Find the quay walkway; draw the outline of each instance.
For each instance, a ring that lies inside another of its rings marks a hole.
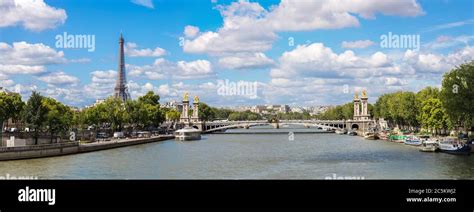
[[[142,144],[155,142],[173,139],[175,135],[161,135],[157,136],[148,138],[122,139],[113,139],[109,141],[105,141],[86,143],[73,142],[59,143],[39,145],[23,146],[15,147],[0,147],[0,161],[13,160],[27,159],[49,157],[77,154],[96,151],[104,150],[122,147]]]

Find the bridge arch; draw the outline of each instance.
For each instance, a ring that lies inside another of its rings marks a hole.
[[[351,125],[351,129],[355,129],[358,130],[359,129],[359,125],[354,123],[354,124]]]

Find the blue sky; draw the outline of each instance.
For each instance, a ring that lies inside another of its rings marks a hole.
[[[133,98],[152,90],[158,93],[164,101],[180,100],[184,92],[200,96],[203,101],[215,106],[225,106],[267,104],[289,104],[293,106],[340,104],[351,101],[354,91],[368,90],[370,102],[374,102],[380,94],[402,90],[417,91],[425,86],[439,86],[442,74],[455,66],[474,58],[472,43],[474,33],[473,0],[421,0],[378,1],[374,0],[356,1],[339,0],[317,1],[277,1],[143,0],[59,1],[7,0],[0,4],[0,87],[20,92],[26,99],[33,89],[58,99],[67,104],[81,107],[112,94],[116,76],[118,52],[118,38],[121,31],[127,44],[126,57],[128,86]],[[68,49],[56,46],[56,36],[65,33],[72,35],[89,35],[95,37],[95,50],[91,53],[85,48]],[[405,48],[382,48],[380,36],[390,33],[397,35],[414,35],[420,37],[419,51],[413,45]],[[222,94],[218,92],[226,80],[232,83],[243,82],[257,82],[257,97],[245,94]]]

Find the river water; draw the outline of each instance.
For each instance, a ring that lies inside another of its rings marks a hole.
[[[364,179],[474,179],[474,156],[459,156],[440,153],[422,153],[415,147],[379,140],[366,140],[357,136],[329,134],[299,134],[298,132],[314,132],[318,129],[283,128],[274,130],[266,126],[250,129],[236,129],[228,132],[294,132],[293,139],[287,134],[215,134],[203,135],[203,140],[182,142],[172,140],[102,151],[66,156],[25,160],[0,162],[0,177],[18,177],[33,176],[39,179],[318,179],[341,178]]]

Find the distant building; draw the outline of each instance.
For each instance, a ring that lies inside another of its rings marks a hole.
[[[105,99],[96,99],[95,103],[91,104],[93,105],[85,106],[85,108],[89,108],[97,106],[97,105],[102,103],[105,102]]]
[[[281,113],[287,113],[290,111],[290,107],[287,105],[257,105],[251,108],[251,112],[262,114],[266,114]]]
[[[167,102],[166,102],[160,106],[164,108],[172,109],[176,110],[181,113],[183,109],[183,104],[178,102],[174,100]]]

